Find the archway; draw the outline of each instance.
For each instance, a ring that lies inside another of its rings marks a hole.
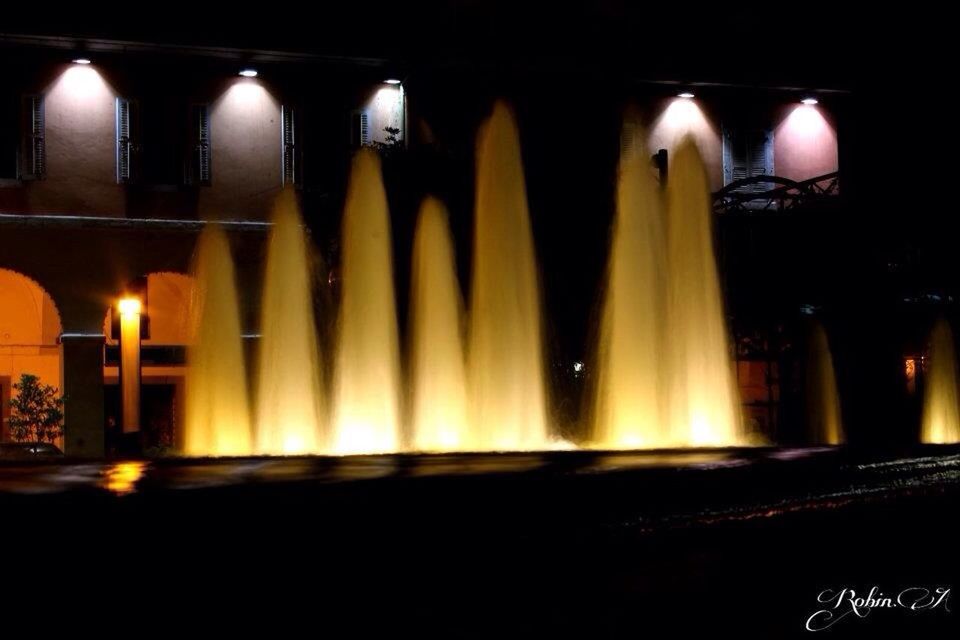
[[[0,441],[8,441],[12,438],[9,429],[9,401],[15,392],[13,386],[24,373],[38,376],[42,383],[61,388],[61,357],[58,338],[63,330],[59,312],[52,298],[37,282],[15,271],[0,268],[0,413],[2,420],[0,427]]]

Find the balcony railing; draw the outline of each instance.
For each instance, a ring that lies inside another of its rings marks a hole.
[[[713,209],[718,213],[772,211],[784,211],[824,201],[839,194],[839,172],[833,172],[798,182],[778,176],[761,175],[743,179],[731,183],[713,194]]]

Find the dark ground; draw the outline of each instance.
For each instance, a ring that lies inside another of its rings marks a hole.
[[[576,638],[686,637],[696,631],[724,637],[800,637],[823,589],[848,587],[864,593],[874,586],[890,597],[909,587],[956,587],[960,559],[956,518],[960,488],[960,447],[929,447],[890,453],[775,449],[641,453],[558,452],[545,454],[465,455],[151,462],[131,492],[121,495],[105,488],[117,476],[115,463],[0,464],[0,537],[5,547],[0,570],[0,607],[18,618],[91,631],[160,627],[215,629],[218,636],[265,628],[271,637],[286,637],[301,629],[315,637]],[[863,620],[850,614],[824,633],[842,637],[957,637],[956,598],[931,610],[875,609]],[[58,614],[34,619],[36,609]]]

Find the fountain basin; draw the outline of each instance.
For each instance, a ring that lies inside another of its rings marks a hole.
[[[287,610],[284,623],[307,624],[331,638],[382,627],[385,632],[426,636],[435,631],[467,630],[457,638],[508,631],[510,636],[624,638],[657,631],[708,631],[735,623],[743,636],[781,637],[800,630],[821,589],[840,583],[947,584],[957,568],[955,507],[960,496],[960,446],[927,445],[901,451],[861,452],[833,446],[815,449],[751,448],[645,451],[559,451],[542,453],[395,455],[329,457],[178,459],[88,463],[72,462],[0,464],[0,515],[5,529],[61,554],[16,554],[4,563],[1,592],[32,576],[69,575],[95,584],[75,598],[89,606],[102,606],[103,593],[127,603],[123,580],[137,578],[126,613],[169,595],[169,583],[186,603],[169,618],[182,621],[212,593],[246,610],[243,619],[277,623],[268,611]],[[906,632],[933,633],[954,620],[934,615],[873,622]],[[226,616],[225,628],[241,621]],[[693,601],[699,615],[688,615]]]

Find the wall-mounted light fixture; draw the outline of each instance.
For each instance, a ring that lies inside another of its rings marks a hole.
[[[84,65],[90,65],[92,61],[88,58],[83,57],[79,57],[72,60],[73,64]]]
[[[802,104],[810,106],[818,104],[818,99],[812,96],[808,96],[801,99]]]
[[[253,78],[258,76],[258,71],[254,69],[250,68],[243,68],[239,73],[240,76],[249,78]]]
[[[691,92],[687,91],[677,94],[677,97],[685,99],[693,99],[695,96],[695,94]]]

